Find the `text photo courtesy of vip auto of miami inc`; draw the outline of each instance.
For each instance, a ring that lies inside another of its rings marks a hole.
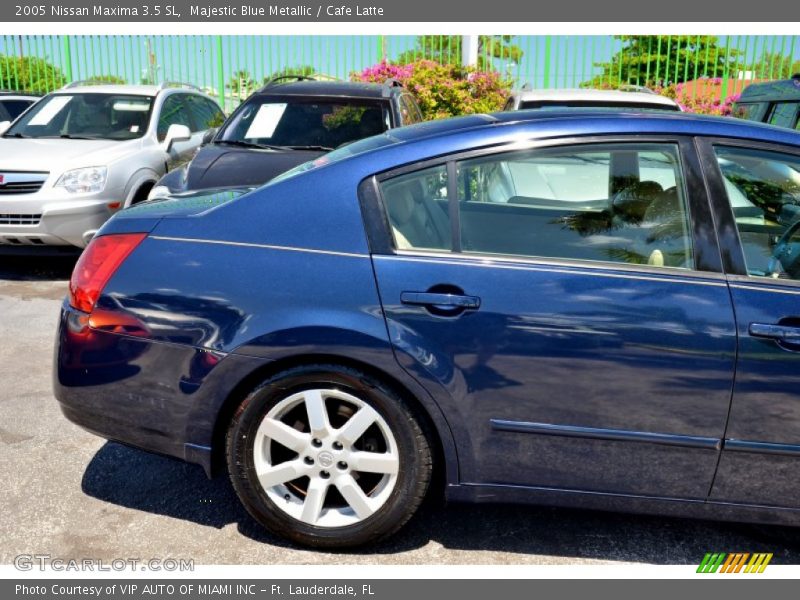
[[[411,34],[377,22],[369,35],[191,33],[97,32],[0,33],[0,374],[3,384],[0,460],[5,478],[0,556],[12,578],[47,573],[189,576],[204,565],[519,565],[569,568],[675,566],[671,576],[724,581],[768,576],[799,561],[800,340],[800,37],[793,35]],[[360,583],[351,589],[297,592],[369,596]],[[245,593],[282,595],[265,583]]]

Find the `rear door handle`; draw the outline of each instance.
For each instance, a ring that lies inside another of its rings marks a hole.
[[[800,328],[786,325],[773,324],[751,323],[749,327],[749,334],[754,337],[764,338],[791,343],[800,343]]]
[[[401,293],[401,303],[411,305],[450,307],[464,309],[479,309],[481,301],[479,297],[465,295],[444,293],[416,292],[409,291]]]

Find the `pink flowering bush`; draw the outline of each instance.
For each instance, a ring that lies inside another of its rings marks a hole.
[[[674,84],[663,91],[663,95],[673,98],[681,107],[684,112],[723,116],[731,116],[734,102],[739,99],[739,94],[728,95],[723,101],[720,96],[721,88],[716,86],[721,85],[721,79],[708,79],[708,85],[703,89],[688,90],[683,83]]]
[[[460,115],[500,111],[510,94],[511,81],[505,80],[496,72],[484,72],[471,67],[449,64],[444,65],[430,60],[420,60],[404,65],[396,65],[383,61],[358,73],[353,73],[350,78],[355,81],[374,82],[382,83],[388,78],[397,79],[415,96],[425,119],[429,120]]]

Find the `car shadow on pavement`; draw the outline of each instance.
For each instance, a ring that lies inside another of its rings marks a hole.
[[[0,255],[0,280],[21,281],[49,281],[68,280],[79,256],[79,249],[77,251],[63,254],[46,256],[32,256]]]
[[[707,551],[774,552],[774,564],[800,564],[800,531],[792,528],[766,527],[729,523],[525,506],[451,504],[445,507],[439,501],[428,501],[399,534],[384,543],[348,553],[360,554],[399,554],[425,546],[432,541],[449,550],[464,551],[498,552],[543,557],[537,561],[552,564],[570,562],[574,559],[662,564],[699,564]],[[256,541],[289,548],[293,545],[270,534],[254,521],[240,504],[227,477],[223,475],[209,481],[200,467],[108,442],[95,455],[84,473],[82,489],[89,496],[121,506],[219,528],[236,523],[240,534]],[[468,555],[459,560],[457,554],[448,557],[447,562],[471,562]],[[519,562],[532,562],[521,556]]]

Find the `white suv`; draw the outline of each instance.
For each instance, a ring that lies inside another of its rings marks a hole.
[[[635,110],[645,109],[650,110],[657,110],[680,111],[680,106],[673,100],[655,93],[649,89],[637,86],[625,86],[617,90],[577,89],[532,89],[526,88],[512,93],[503,110],[556,109],[591,108],[617,108]]]
[[[86,82],[78,82],[45,97],[13,123],[0,123],[0,174],[0,250],[29,250],[86,245],[99,227],[115,212],[147,197],[154,183],[170,169],[189,161],[208,131],[223,123],[224,116],[215,100],[188,84],[165,83],[158,86],[136,85],[90,85]]]

